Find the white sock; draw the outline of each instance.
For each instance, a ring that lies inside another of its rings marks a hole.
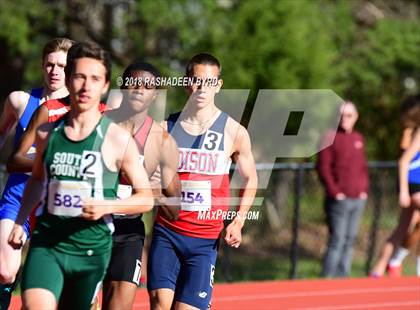
[[[417,276],[420,277],[420,256],[417,256],[417,265],[416,269],[417,273]]]
[[[399,247],[392,257],[389,262],[389,265],[394,267],[396,266],[400,266],[405,258],[409,253],[409,250],[403,247]]]

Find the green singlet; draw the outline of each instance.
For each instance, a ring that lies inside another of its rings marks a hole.
[[[51,132],[44,155],[44,161],[48,177],[46,198],[42,205],[42,213],[38,218],[31,240],[29,252],[24,268],[22,286],[23,291],[30,289],[39,288],[51,291],[59,304],[59,309],[89,309],[91,304],[100,288],[111,255],[113,226],[111,216],[106,216],[96,221],[85,220],[80,216],[82,212],[82,201],[87,198],[100,199],[116,199],[116,195],[118,183],[118,173],[109,170],[104,163],[101,150],[103,142],[111,121],[107,117],[102,117],[93,132],[86,138],[80,141],[72,141],[66,135],[64,129],[67,119],[63,119]]]

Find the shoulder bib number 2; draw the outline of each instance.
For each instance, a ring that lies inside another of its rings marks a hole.
[[[84,179],[89,178],[97,178],[101,177],[102,173],[102,169],[101,154],[100,152],[90,151],[83,151],[80,169],[80,174],[82,175]]]

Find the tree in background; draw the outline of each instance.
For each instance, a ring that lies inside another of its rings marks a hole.
[[[0,66],[1,100],[12,90],[35,85],[40,82],[38,58],[43,44],[52,37],[66,36],[76,40],[94,40],[110,51],[114,62],[114,78],[120,75],[123,67],[137,58],[145,58],[159,66],[166,76],[180,76],[187,60],[195,53],[205,51],[216,54],[223,64],[223,76],[226,88],[250,89],[249,112],[259,89],[268,88],[280,89],[297,88],[330,88],[341,96],[351,98],[356,102],[363,117],[359,125],[360,129],[366,136],[369,159],[395,159],[398,155],[397,143],[399,134],[398,114],[401,98],[409,91],[416,91],[420,82],[420,33],[420,5],[417,1],[389,0],[354,1],[264,0],[255,1],[223,0],[136,1],[128,0],[99,0],[87,2],[78,0],[39,1],[8,0],[0,2],[0,56],[3,61]],[[183,105],[185,95],[182,89],[168,89],[168,103],[173,110]]]

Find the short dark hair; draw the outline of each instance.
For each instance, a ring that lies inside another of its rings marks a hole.
[[[105,75],[106,81],[109,81],[111,76],[111,61],[109,53],[103,49],[97,44],[93,42],[80,42],[74,44],[69,50],[67,56],[67,64],[65,70],[66,79],[69,78],[72,72],[74,65],[76,59],[85,58],[83,57],[92,58],[98,60],[103,64],[106,70],[106,74]]]
[[[138,61],[136,62],[131,64],[124,70],[123,77],[123,81],[127,81],[125,80],[130,77],[133,72],[138,71],[145,71],[150,73],[156,78],[160,77],[161,76],[159,71],[156,67],[151,64],[147,62]],[[127,88],[126,87],[126,83],[123,83],[121,87],[121,89]]]
[[[210,54],[206,53],[201,53],[192,57],[189,61],[186,68],[186,76],[188,77],[192,77],[194,73],[194,67],[199,64],[217,66],[219,70],[219,74],[218,77],[220,78],[222,68],[217,58]]]
[[[71,40],[67,38],[55,38],[46,43],[46,44],[43,49],[42,55],[42,59],[44,62],[45,56],[46,56],[51,53],[62,51],[67,53],[68,51],[75,42],[76,41]]]
[[[416,94],[418,95],[413,95],[408,97],[402,102],[401,109],[401,124],[403,128],[413,128],[420,127],[420,94]]]

